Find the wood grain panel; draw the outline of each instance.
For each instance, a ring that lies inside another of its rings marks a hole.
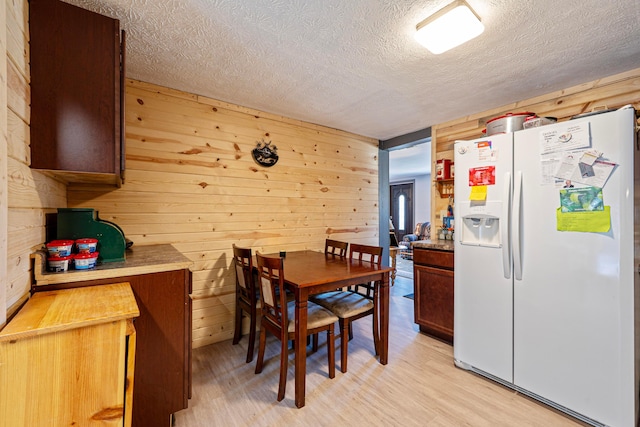
[[[7,59],[7,107],[20,117],[26,122],[29,122],[30,118],[30,88],[28,83],[25,79],[24,74],[17,69],[15,64],[11,61]]]
[[[373,244],[378,243],[378,152],[376,140],[290,119],[129,79],[126,90],[127,182],[122,188],[70,184],[67,194],[70,207],[91,207],[99,210],[102,218],[116,222],[136,245],[171,243],[193,262],[193,330],[195,347],[231,337],[235,307],[235,276],[230,268],[232,243],[267,252],[308,249],[323,250],[326,237]],[[263,168],[253,161],[251,151],[261,140],[270,141],[278,148],[279,162],[273,168]]]
[[[232,106],[212,100],[212,106],[203,103],[195,104],[182,99],[176,100],[161,93],[142,91],[130,87],[126,92],[130,95],[127,99],[127,119],[138,126],[149,130],[177,132],[187,137],[206,137],[231,142],[241,141],[247,137],[252,139],[258,137],[285,139],[289,137],[311,139],[320,143],[312,147],[318,150],[330,148],[342,148],[357,149],[362,143],[362,138],[342,131],[338,131],[273,115],[268,113],[254,111],[253,113],[242,112]],[[377,141],[369,139],[369,144],[377,148]],[[167,113],[168,108],[172,109],[173,113]],[[199,98],[201,102],[205,98]]]
[[[13,210],[9,210],[8,221],[11,225],[7,234],[8,249],[7,250],[7,277],[12,284],[8,290],[8,294],[15,293],[26,293],[30,287],[30,281],[29,277],[30,267],[30,255],[34,249],[40,248],[45,238],[44,215],[40,218],[39,217],[42,212],[38,210],[29,209]],[[27,280],[21,283],[21,286],[17,290],[15,281],[18,276],[26,276]],[[19,220],[14,219],[23,214]],[[31,223],[26,223],[27,219]]]
[[[9,253],[7,256],[7,286],[6,290],[7,308],[11,307],[14,303],[27,297],[28,295],[31,284],[31,275],[29,257],[31,251],[28,248],[19,253]]]
[[[42,219],[44,212],[50,212],[59,207],[66,207],[66,189],[64,184],[29,168],[30,158],[29,139],[30,101],[28,51],[28,0],[11,0],[4,3],[0,10],[0,47],[3,53],[0,61],[7,66],[0,66],[0,111],[1,129],[7,129],[0,134],[0,181],[6,188],[0,187],[0,224],[10,224],[6,237],[0,238],[0,320],[1,325],[6,314],[15,310],[28,294],[31,278],[28,256],[34,247],[44,243],[45,236]],[[8,252],[7,242],[11,248]]]
[[[8,258],[7,270],[8,276],[10,280],[20,274],[28,273],[30,269],[30,255],[34,249],[39,249],[45,238],[45,230],[44,226],[37,227],[35,226],[29,226],[19,230],[8,233],[8,247],[7,260]],[[30,285],[30,280],[23,284],[28,289]]]
[[[7,118],[7,57],[5,53],[7,50],[7,35],[8,31],[5,31],[7,18],[7,11],[10,9],[3,4],[0,8],[0,228],[0,261],[0,330],[4,325],[7,318],[7,285],[8,281],[7,276],[7,240],[4,236],[6,232],[6,224],[8,224],[8,192],[6,176],[7,176],[7,159],[9,150],[7,146],[8,139],[8,135],[6,131],[8,119]]]
[[[141,163],[140,170],[158,170],[153,164],[161,164],[170,171],[184,172],[184,165],[201,167],[201,173],[208,174],[211,169],[227,169],[234,171],[251,172],[265,176],[283,174],[287,173],[290,166],[286,165],[274,170],[267,171],[256,165],[237,162],[241,157],[251,161],[250,151],[255,147],[255,142],[263,138],[255,138],[248,143],[236,144],[232,147],[214,149],[201,145],[202,141],[196,144],[178,146],[171,140],[177,137],[166,133],[156,138],[155,146],[150,147],[147,138],[134,134],[128,134],[130,143],[132,144],[128,159]],[[284,161],[293,160],[296,168],[317,167],[325,166],[330,172],[329,177],[335,176],[336,172],[351,173],[360,172],[365,176],[377,176],[377,170],[363,167],[359,160],[367,161],[366,155],[357,153],[349,158],[342,158],[330,163],[318,153],[293,153],[293,149],[289,148],[292,152],[288,153],[285,146],[278,144],[279,156]],[[129,129],[132,133],[138,130],[133,125]],[[215,143],[213,139],[209,139],[204,144],[211,144]],[[376,160],[376,156],[371,156],[370,160]],[[140,145],[134,145],[137,141]],[[320,174],[321,180],[324,174]],[[301,163],[296,162],[303,159]]]
[[[26,123],[11,110],[7,110],[7,144],[8,156],[13,158],[27,165],[30,163],[29,139],[30,139],[29,125]]]
[[[9,157],[8,164],[9,208],[36,208],[41,209],[57,207],[64,207],[66,200],[66,188],[64,184],[45,176],[37,171],[33,171],[26,165]]]
[[[22,74],[23,78],[27,81],[29,81],[30,72],[29,67],[29,57],[28,44],[24,45],[24,41],[27,37],[28,30],[26,26],[27,22],[23,20],[25,14],[20,10],[14,10],[8,5],[6,18],[7,56],[9,60],[16,64],[16,71]],[[21,16],[19,20],[16,14],[16,12]]]
[[[131,225],[158,224],[197,224],[220,223],[223,227],[227,224],[224,222],[233,217],[234,222],[239,223],[243,223],[248,226],[254,227],[259,227],[264,224],[264,220],[251,213],[240,212],[236,213],[220,212],[181,213],[181,212],[174,213],[166,212],[148,213],[144,214],[136,212],[128,212],[124,211],[111,217],[101,216],[101,218],[114,222],[123,221]],[[333,224],[346,223],[352,220],[352,212],[336,212],[325,215],[323,219],[308,219],[304,218],[296,220],[296,223],[313,226],[324,225],[325,221]],[[286,212],[275,212],[270,215],[270,220],[283,222],[290,220],[290,214]],[[370,216],[367,220],[372,221],[376,220],[375,216]]]

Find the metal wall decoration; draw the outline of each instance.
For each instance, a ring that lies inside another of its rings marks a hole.
[[[271,145],[271,141],[267,142],[263,140],[257,142],[257,146],[252,151],[252,155],[255,161],[260,165],[266,167],[270,167],[276,164],[279,158],[277,154],[277,148],[275,145]]]

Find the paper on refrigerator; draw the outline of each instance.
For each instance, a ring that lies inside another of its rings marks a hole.
[[[587,186],[603,188],[616,167],[616,163],[602,160],[596,160],[591,164],[581,162],[587,156],[591,156],[587,153],[579,151],[577,152],[568,152],[563,154],[558,165],[558,169],[554,175],[558,180],[570,180],[573,184],[578,183]],[[587,167],[582,168],[583,164]]]
[[[570,180],[574,168],[578,167],[579,160],[586,150],[591,145],[589,127],[589,123],[569,123],[562,126],[556,126],[552,129],[542,130],[539,135],[540,153],[540,157],[541,185],[549,185],[562,186],[566,180]],[[580,155],[571,153],[581,149]]]
[[[554,129],[541,131],[540,134],[540,152],[542,155],[556,152],[569,151],[590,147],[591,143],[589,129],[589,122],[585,123],[570,123],[563,127],[555,126]]]
[[[606,233],[611,229],[611,219],[610,206],[604,206],[603,211],[577,212],[562,212],[562,208],[557,208],[556,213],[557,231],[581,232]]]

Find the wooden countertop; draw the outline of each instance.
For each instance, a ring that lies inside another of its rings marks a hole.
[[[415,241],[411,242],[412,248],[432,249],[453,252],[454,250],[454,241],[450,240],[443,240],[437,239],[439,240],[423,240]]]
[[[126,250],[125,254],[126,260],[122,262],[101,263],[93,269],[87,270],[70,270],[66,272],[46,272],[46,265],[47,254],[43,251],[38,251],[32,255],[34,262],[34,269],[35,285],[46,285],[112,278],[126,276],[178,270],[192,267],[193,263],[170,244],[162,244],[160,245],[134,246]]]
[[[113,321],[138,317],[140,313],[133,293],[129,283],[114,284],[52,291],[37,292],[29,299],[25,305],[0,333],[0,342],[13,341],[59,331],[74,329]]]

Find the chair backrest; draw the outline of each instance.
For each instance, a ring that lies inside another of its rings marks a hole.
[[[375,264],[379,266],[381,265],[383,248],[378,246],[372,246],[352,243],[350,247],[349,256],[350,258],[355,259],[362,261],[367,261]]]
[[[377,265],[381,266],[383,247],[355,244],[351,244],[349,257],[361,261],[367,261]],[[373,299],[376,287],[374,282],[360,284],[350,288],[350,290],[354,291],[370,299]]]
[[[256,256],[258,269],[258,281],[259,285],[262,315],[263,322],[265,320],[284,331],[288,329],[283,325],[288,325],[286,292],[284,286],[284,269],[283,258],[267,257],[263,256],[260,252],[256,252]]]
[[[248,301],[251,300],[251,296],[255,294],[255,285],[253,273],[253,262],[251,248],[246,248],[238,247],[233,243],[233,250],[234,264],[236,275],[237,290],[240,292],[240,296]]]
[[[345,257],[346,256],[349,243],[330,239],[326,239],[325,244],[325,254],[337,255],[341,257]]]

